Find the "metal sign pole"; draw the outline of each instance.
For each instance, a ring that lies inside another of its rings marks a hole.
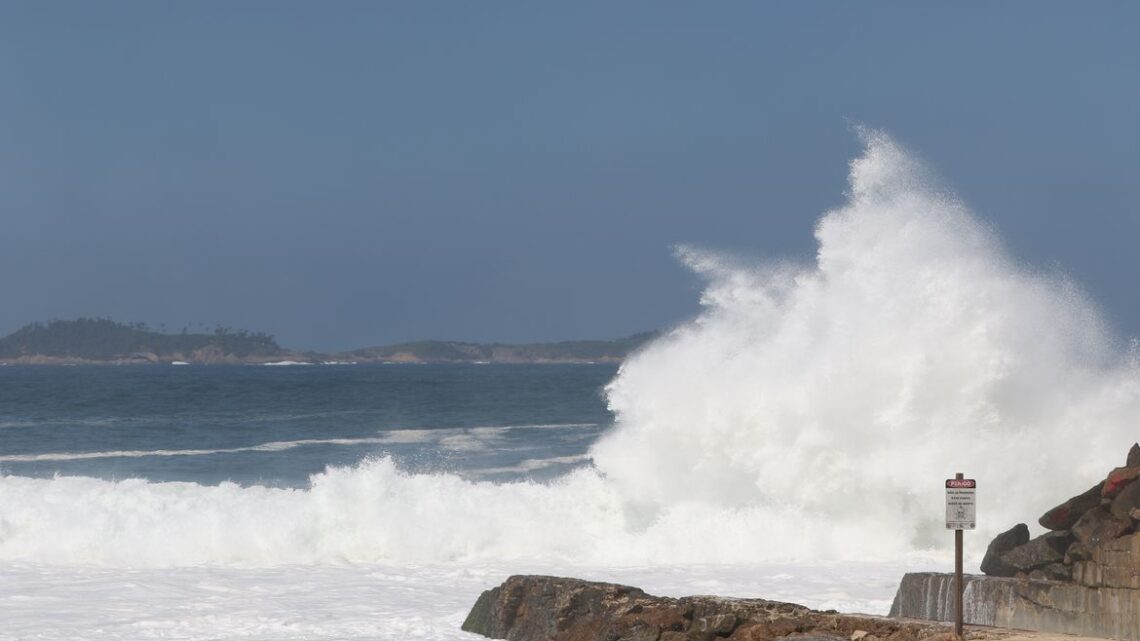
[[[959,639],[963,639],[963,595],[964,591],[963,582],[963,529],[955,529],[955,577],[956,607],[955,632]],[[964,479],[964,473],[955,473],[955,479]]]

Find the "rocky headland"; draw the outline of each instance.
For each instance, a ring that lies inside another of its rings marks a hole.
[[[371,363],[395,364],[496,363],[532,364],[561,363],[619,363],[635,350],[654,338],[658,333],[648,332],[614,340],[596,340],[519,344],[487,344],[452,341],[417,341],[331,353],[293,350],[280,346],[271,334],[219,327],[211,331],[193,333],[185,329],[179,333],[156,331],[141,323],[125,324],[102,318],[82,318],[30,324],[0,339],[0,365],[88,365],[185,364],[232,365],[253,364],[348,364]]]

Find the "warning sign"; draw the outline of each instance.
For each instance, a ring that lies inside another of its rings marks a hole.
[[[963,530],[976,528],[976,479],[947,479],[945,484],[946,490],[946,529]]]

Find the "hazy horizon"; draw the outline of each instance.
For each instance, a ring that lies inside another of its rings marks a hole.
[[[751,259],[811,261],[816,220],[843,201],[847,161],[860,150],[853,123],[883,128],[924,159],[1002,236],[1014,258],[1040,271],[1065,273],[1089,293],[1122,335],[1140,335],[1140,293],[1131,282],[1140,269],[1138,167],[1140,88],[1128,71],[1138,49],[1131,30],[1140,8],[1115,4],[1113,13],[1060,3],[1013,2],[966,11],[957,6],[721,4],[714,9],[674,3],[536,5],[230,3],[12,3],[0,8],[0,190],[5,246],[0,255],[0,335],[37,320],[96,315],[178,329],[190,322],[273,333],[284,346],[328,351],[426,338],[509,343],[616,337],[670,326],[698,313],[701,283],[673,258],[671,247],[684,243]]]

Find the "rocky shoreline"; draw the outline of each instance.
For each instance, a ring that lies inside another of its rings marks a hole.
[[[1099,483],[1048,510],[1037,521],[1048,532],[1031,539],[1027,525],[1021,522],[992,539],[980,567],[986,576],[965,576],[965,621],[985,625],[1001,625],[1053,632],[1093,635],[1130,641],[1140,641],[1140,497],[1140,444],[1134,444],[1128,452],[1123,466],[1111,469]],[[952,574],[917,573],[904,576],[890,614],[944,620],[951,618],[956,587]]]
[[[1124,466],[1112,469],[1104,479],[1083,493],[1072,497],[1043,514],[1037,523],[1049,531],[1031,540],[1026,523],[1019,523],[991,540],[980,568],[988,576],[1069,582],[1090,587],[1140,589],[1140,534],[1135,533],[1140,519],[1140,444],[1134,444],[1127,454]]]
[[[956,638],[948,624],[954,617],[956,582],[952,574],[920,573],[903,576],[889,617],[812,610],[800,605],[760,599],[738,599],[710,596],[674,598],[652,596],[635,587],[546,576],[512,576],[498,587],[482,593],[462,626],[463,630],[510,641],[771,641],[782,638],[821,641],[947,641]],[[1031,540],[1027,524],[1021,523],[997,536],[990,544],[980,567],[988,576],[966,576],[963,614],[966,622],[988,627],[969,627],[966,639],[1054,638],[1047,633],[1076,634],[1140,641],[1140,443],[1128,450],[1124,466],[1112,469],[1100,483],[1047,511],[1037,522],[1049,531]],[[1011,632],[1009,628],[1033,629],[1040,633]]]
[[[548,576],[512,576],[499,586],[481,594],[462,626],[463,630],[496,639],[519,641],[766,641],[784,638],[800,641],[953,641],[956,637],[951,626],[938,622],[813,610],[800,605],[760,599],[740,599],[712,596],[672,598],[649,595],[635,587]],[[1030,632],[968,626],[964,638],[974,641],[1052,641],[1058,637]]]

